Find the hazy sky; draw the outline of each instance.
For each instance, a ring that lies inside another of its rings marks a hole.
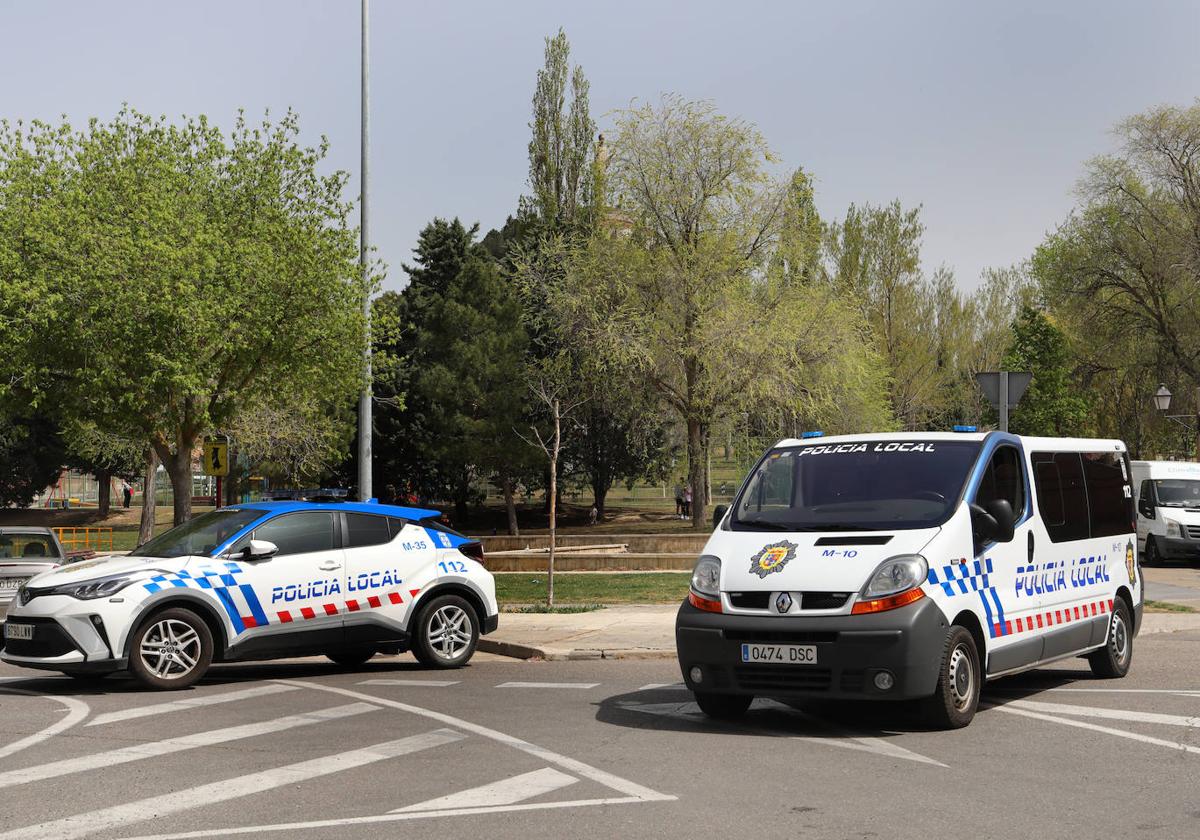
[[[850,202],[923,204],[925,266],[949,265],[965,288],[975,287],[982,268],[1020,262],[1067,213],[1083,161],[1112,147],[1111,127],[1119,118],[1160,103],[1188,104],[1200,93],[1200,2],[744,2],[567,2],[426,2],[375,0],[372,4],[372,236],[390,269],[389,286],[401,285],[417,231],[436,214],[480,222],[484,231],[503,222],[525,188],[530,100],[545,36],[563,26],[592,84],[592,111],[603,129],[610,110],[667,91],[714,102],[721,111],[754,121],[788,166],[803,166],[816,176],[818,205],[824,217],[842,215]],[[309,138],[330,137],[333,165],[358,174],[359,3],[355,0],[319,2],[71,2],[0,0],[0,117],[111,116],[123,101],[155,114],[205,114],[226,124],[240,106],[253,115],[294,107]]]

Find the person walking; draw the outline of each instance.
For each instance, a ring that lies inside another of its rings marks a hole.
[[[130,508],[133,494],[132,488],[128,481],[123,479],[122,482],[123,508],[127,509]]]
[[[677,518],[684,518],[683,512],[684,510],[684,492],[683,481],[681,478],[676,484],[674,489],[675,501],[675,514]]]
[[[693,492],[690,484],[684,489],[684,519],[690,518],[692,514],[691,510],[693,498]]]

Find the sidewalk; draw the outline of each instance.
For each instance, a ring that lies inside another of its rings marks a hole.
[[[674,622],[677,605],[616,606],[585,613],[551,614],[501,613],[499,629],[495,633],[480,638],[478,650],[521,659],[567,660],[590,659],[671,659],[675,657]],[[1140,633],[1144,635],[1200,630],[1200,613],[1145,613]]]

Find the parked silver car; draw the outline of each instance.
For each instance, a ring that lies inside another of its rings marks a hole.
[[[50,528],[25,526],[0,526],[0,621],[4,620],[9,605],[21,585],[34,576],[68,562],[65,552],[55,533]]]

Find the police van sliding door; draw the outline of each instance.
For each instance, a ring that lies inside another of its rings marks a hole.
[[[1033,452],[1031,458],[1040,513],[1049,543],[1038,550],[1031,572],[1025,579],[1025,588],[1039,592],[1043,605],[1039,618],[1045,633],[1045,659],[1069,654],[1103,642],[1116,588],[1136,578],[1134,535],[1132,531],[1132,489],[1122,452]]]

